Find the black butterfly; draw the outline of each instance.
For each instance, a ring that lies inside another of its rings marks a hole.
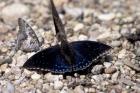
[[[16,50],[20,49],[26,52],[31,52],[39,50],[39,49],[41,45],[41,44],[38,39],[34,31],[33,30],[23,19],[19,18],[18,21],[19,27],[19,31],[17,37],[17,42],[15,50],[18,51]]]
[[[77,71],[86,69],[88,67],[94,63],[97,59],[105,54],[111,47],[107,45],[98,42],[92,41],[78,41],[70,43],[68,43],[64,28],[64,27],[59,17],[53,2],[52,0],[50,0],[50,1],[52,12],[53,19],[55,27],[56,32],[56,36],[58,40],[59,42],[60,40],[60,44],[53,46],[49,48],[43,50],[37,53],[28,59],[27,62],[22,66],[28,69],[34,70],[49,71],[55,73],[63,73]]]

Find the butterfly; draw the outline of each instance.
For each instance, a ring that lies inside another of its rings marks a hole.
[[[39,49],[41,45],[41,41],[40,43],[37,37],[37,36],[34,31],[31,27],[24,19],[20,18],[18,19],[19,31],[17,37],[17,43],[15,49],[16,50],[20,49],[26,52],[31,52],[39,50]]]
[[[67,40],[67,37],[65,33],[64,27],[56,9],[54,4],[53,0],[50,0],[50,3],[52,12],[52,16],[55,28],[56,34],[56,39],[61,43],[56,45],[45,49],[38,52],[27,60],[23,66],[24,68],[32,70],[49,71],[55,73],[62,73],[73,72],[83,70],[94,64],[95,60],[104,55],[111,49],[111,47],[105,44],[99,42],[84,40],[86,41],[77,41],[69,43]]]

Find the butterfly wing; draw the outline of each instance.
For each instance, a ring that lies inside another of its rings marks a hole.
[[[18,21],[19,27],[19,31],[17,37],[17,41],[16,50],[20,49],[27,52],[30,52],[39,50],[40,45],[41,45],[35,33],[31,27],[21,18],[19,18]]]
[[[28,59],[23,66],[25,68],[33,70],[36,70],[49,71],[56,73],[58,73],[71,72],[70,66],[71,65],[67,64],[66,63],[62,54],[61,54],[59,45],[54,45],[56,46],[53,46],[49,48],[43,50],[37,53]]]
[[[76,41],[78,42],[74,42],[70,43],[72,46],[75,52],[75,60],[76,62],[72,65],[73,67],[73,69],[71,69],[71,65],[66,63],[64,57],[61,53],[60,48],[58,45],[54,46],[51,47],[41,51],[34,55],[30,58],[27,61],[24,65],[23,67],[27,68],[28,69],[39,70],[46,71],[50,71],[56,73],[62,73],[76,71],[85,69],[93,63],[95,62],[93,61],[97,59],[106,53],[111,47],[107,45],[100,43],[92,41]]]
[[[96,60],[98,60],[99,57],[101,57],[107,53],[109,49],[110,51],[111,47],[102,43],[93,41],[78,41],[76,42],[72,42],[71,45],[72,45],[75,52],[76,53],[75,56],[76,61],[75,64],[72,65],[74,66],[73,69],[75,71],[82,70],[87,68],[88,67],[92,64],[94,64]]]

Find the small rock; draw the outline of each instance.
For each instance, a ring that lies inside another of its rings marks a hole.
[[[25,76],[30,77],[31,75],[31,71],[30,71],[26,69],[25,68],[23,74],[24,72]]]
[[[42,93],[41,90],[37,89],[36,92],[37,93]]]
[[[116,68],[112,67],[108,68],[106,68],[105,71],[106,74],[111,74],[116,72],[118,70]]]
[[[94,79],[94,81],[99,83],[100,82],[104,79],[103,78],[101,75],[94,75],[90,78]]]
[[[102,14],[98,15],[98,18],[103,21],[109,21],[115,18],[115,14],[113,13],[109,13],[107,14]]]
[[[41,75],[40,75],[36,73],[32,75],[31,78],[36,81],[37,80],[41,78]]]
[[[101,41],[104,40],[102,41],[109,39],[111,35],[112,34],[108,31],[105,32],[97,37],[96,39]]]
[[[86,78],[86,76],[84,75],[80,75],[80,79],[82,79],[82,80]]]
[[[74,90],[75,93],[85,93],[84,90],[85,89],[81,86],[76,86]]]
[[[27,55],[22,55],[18,57],[16,63],[17,61],[17,66],[19,66],[19,67],[23,66],[23,65],[27,60],[28,59]]]
[[[138,47],[135,51],[136,56],[140,56],[140,47]]]
[[[68,87],[64,87],[61,91],[60,93],[72,93],[70,92],[69,91]]]
[[[26,15],[28,15],[29,11],[29,9],[26,5],[18,3],[14,3],[14,4],[9,5],[3,8],[1,12],[2,16],[2,17],[6,23],[10,24],[11,25],[12,25],[17,23],[17,19]]]
[[[7,69],[8,65],[9,64],[4,64],[0,66],[1,71],[5,71]]]
[[[130,35],[130,30],[127,28],[122,28],[120,32],[122,35],[122,36],[127,37]]]
[[[43,84],[43,88],[42,89],[44,92],[50,90],[50,87],[48,83],[44,83],[46,84]]]
[[[59,90],[62,89],[63,85],[63,82],[61,81],[55,81],[54,84],[54,89],[58,90],[57,89]]]
[[[111,44],[112,47],[119,47],[121,45],[121,41],[112,41]]]
[[[69,0],[55,0],[55,2],[54,2],[57,7],[61,7],[64,3],[68,3]]]
[[[127,86],[131,86],[135,85],[134,81],[131,80],[123,77],[122,76],[119,80],[119,82],[126,84]]]
[[[8,50],[8,48],[4,46],[1,48],[1,52],[4,53],[6,53]]]
[[[70,15],[77,18],[83,14],[83,10],[80,8],[74,8],[70,7],[72,8],[66,7],[64,7],[65,12]]]
[[[80,35],[78,39],[82,41],[83,40],[87,40],[89,38],[85,35]]]
[[[18,85],[22,82],[25,77],[21,77],[20,75],[20,78],[16,80],[15,80],[14,84],[17,85]]]
[[[120,73],[119,71],[118,71],[114,73],[111,78],[114,82],[115,81],[117,80]]]
[[[106,68],[109,68],[112,64],[108,62],[105,62],[103,63]]]
[[[92,74],[101,74],[102,73],[104,68],[103,69],[103,65],[98,65],[94,66],[92,70],[91,69]]]
[[[14,85],[10,82],[8,82],[7,87],[8,93],[15,93],[15,89]]]
[[[131,63],[133,62],[127,61],[128,62],[124,61],[124,64],[128,66],[134,70],[138,72],[140,72],[140,68],[139,65],[135,64]]]
[[[116,93],[115,89],[113,89],[108,93]]]
[[[120,38],[121,36],[121,34],[117,31],[113,31],[115,32],[111,33],[111,38],[112,40],[116,40]]]
[[[88,93],[96,93],[96,89],[94,88],[89,88]]]
[[[57,75],[52,75],[51,73],[47,73],[45,76],[46,81],[49,82],[54,82],[59,80],[59,76]]]
[[[120,58],[120,59],[125,57],[126,55],[126,50],[125,49],[121,50],[118,54],[118,58]]]
[[[74,31],[78,31],[84,28],[84,25],[81,23],[77,24],[74,28]]]
[[[7,63],[11,63],[12,62],[12,58],[10,57],[5,57],[5,58],[2,56],[0,56],[0,65]]]

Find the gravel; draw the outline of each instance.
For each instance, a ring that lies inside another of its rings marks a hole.
[[[8,23],[6,24],[15,25],[13,24],[17,23],[17,18],[21,17],[26,16],[29,14],[30,10],[26,5],[19,3],[15,3],[8,5],[3,8],[1,12],[2,12],[2,17],[4,20],[4,22]]]
[[[18,52],[13,52],[13,46],[17,36],[18,30],[17,22],[17,18],[21,17],[25,17],[30,25],[34,28],[37,35],[39,39],[43,44],[40,49],[46,48],[57,43],[54,32],[54,28],[49,7],[49,2],[46,0],[34,0],[36,1],[28,0],[0,0],[0,12],[1,10],[0,19],[0,93],[140,93],[140,61],[140,43],[139,39],[140,21],[140,10],[139,6],[140,2],[139,0],[94,0],[90,0],[86,1],[82,0],[54,0],[58,10],[60,14],[68,34],[68,39],[71,43],[72,41],[85,40],[92,40],[99,41],[108,45],[112,46],[112,50],[110,51],[108,56],[98,64],[90,68],[92,70],[85,74],[83,73],[75,73],[74,76],[68,75],[65,76],[53,74],[49,72],[44,74],[22,68],[22,66],[26,60],[37,52],[28,52],[26,53],[21,50],[16,51]],[[111,58],[111,60],[108,60],[108,57]]]

